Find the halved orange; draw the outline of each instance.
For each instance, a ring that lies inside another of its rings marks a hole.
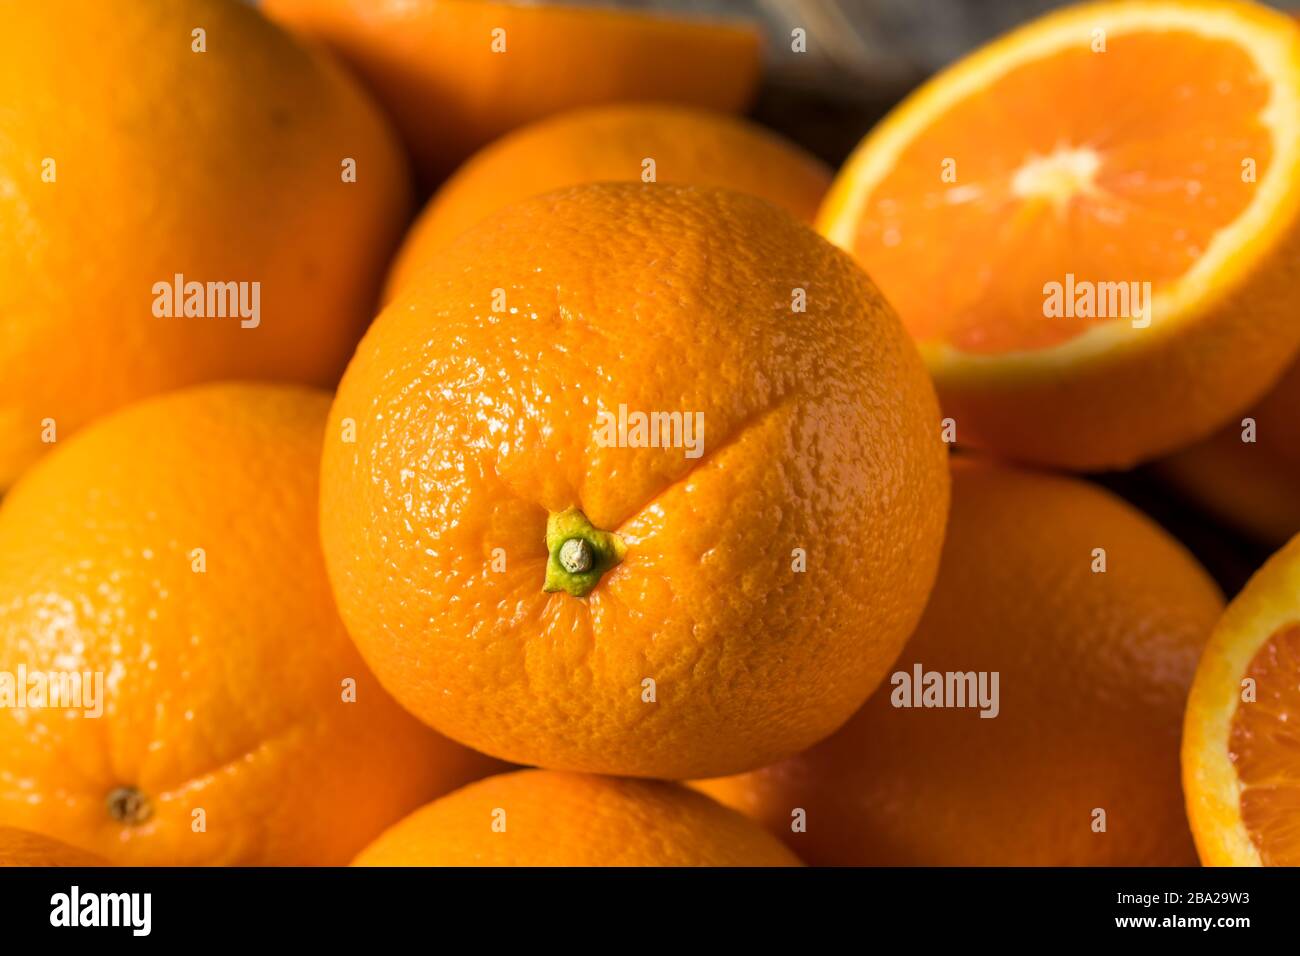
[[[1184,788],[1189,818],[1201,860],[1205,865],[1300,865],[1300,719],[1300,616],[1300,540],[1298,536],[1268,561],[1229,606],[1205,650],[1192,686],[1185,721],[1182,755]]]
[[[1029,23],[939,74],[899,106],[865,139],[841,171],[819,214],[818,228],[855,255],[896,307],[926,357],[960,441],[1037,463],[1076,468],[1124,467],[1203,437],[1257,397],[1279,376],[1300,343],[1300,268],[1300,28],[1291,18],[1256,5],[1218,0],[1160,1],[1075,6]]]

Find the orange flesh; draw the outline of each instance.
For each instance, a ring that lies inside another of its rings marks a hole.
[[[1275,635],[1260,648],[1244,675],[1255,680],[1256,701],[1239,703],[1232,722],[1229,740],[1229,754],[1242,787],[1240,804],[1243,822],[1265,865],[1276,866],[1300,866],[1300,624],[1292,625]]]
[[[1110,36],[1105,53],[1093,53],[1086,44],[1016,68],[950,109],[904,148],[891,170],[867,199],[854,241],[855,252],[920,342],[944,342],[963,352],[985,354],[1046,348],[1066,342],[1101,321],[1129,320],[1129,314],[1108,318],[1044,317],[1044,283],[1065,283],[1068,272],[1079,282],[1150,282],[1152,293],[1188,272],[1218,230],[1235,220],[1252,200],[1255,183],[1243,182],[1243,159],[1255,160],[1255,182],[1263,177],[1272,153],[1270,132],[1259,120],[1270,90],[1246,54],[1233,44],[1178,31]],[[942,181],[943,162],[955,159],[956,182]]]

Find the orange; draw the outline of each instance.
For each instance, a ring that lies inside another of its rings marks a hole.
[[[841,732],[791,760],[752,774],[702,783],[704,791],[755,816],[810,864],[961,865],[1176,865],[1196,862],[1179,789],[1178,752],[1183,707],[1199,654],[1223,605],[1217,588],[1181,545],[1124,502],[1086,483],[958,457],[954,460],[952,513],[939,574],[927,611],[888,680]]]
[[[486,771],[485,760],[438,737],[400,709],[366,669],[333,609],[316,536],[317,470],[328,395],[287,385],[209,385],[145,401],[92,425],[31,469],[0,506],[0,671],[17,699],[0,708],[0,822],[48,834],[126,865],[342,864],[386,826],[418,805]],[[38,687],[52,673],[66,690],[60,701]]]
[[[345,376],[331,413],[323,461],[321,530],[334,593],[347,628],[381,681],[405,707],[454,739],[510,761],[564,770],[676,778],[738,772],[790,755],[830,733],[857,709],[899,651],[920,612],[937,566],[947,499],[946,460],[933,392],[914,348],[884,300],[849,258],[777,207],[740,193],[668,184],[588,184],[521,202],[466,233],[395,299],[373,324]]]
[[[527,770],[497,776],[469,785],[422,808],[388,829],[356,858],[355,866],[798,866],[800,861],[775,838],[740,814],[682,786],[664,782],[621,779],[539,770]]]
[[[389,252],[395,246],[408,211],[409,189],[400,146],[382,118],[340,67],[303,48],[244,4],[215,0],[173,0],[167,3],[118,0],[52,0],[35,4],[7,4],[0,40],[0,237],[0,447],[0,492],[38,456],[94,418],[137,399],[192,383],[234,377],[334,385],[370,315]],[[345,159],[356,160],[356,183],[343,182]],[[182,299],[170,302],[163,289],[174,286],[181,275]]]
[[[1300,255],[1300,28],[1292,18],[1257,5],[1219,0],[1162,0],[1081,5],[1050,14],[1007,35],[931,79],[869,134],[842,169],[819,215],[818,228],[857,258],[896,308],[922,350],[960,442],[1026,461],[1074,469],[1124,468],[1204,437],[1262,394],[1280,375],[1300,343],[1300,276],[1294,264]]]
[[[1239,420],[1209,438],[1160,462],[1156,470],[1191,500],[1221,520],[1262,541],[1278,547],[1300,531],[1300,397],[1300,365],[1293,366],[1271,392]]]
[[[831,179],[822,162],[777,135],[745,120],[685,107],[655,104],[623,104],[572,111],[525,127],[484,148],[462,166],[435,196],[409,233],[388,279],[388,297],[461,232],[515,201],[563,187],[589,182],[627,180],[674,182],[726,187],[767,199],[803,221],[811,222]]]
[[[1298,536],[1267,561],[1229,606],[1210,639],[1196,673],[1187,708],[1182,751],[1183,780],[1187,810],[1202,863],[1209,865],[1300,866],[1300,743],[1294,722],[1300,703],[1300,540]]]
[[[747,107],[757,87],[761,65],[760,33],[753,24],[677,18],[629,11],[474,0],[267,0],[267,15],[328,43],[355,68],[393,115],[426,180],[437,181],[478,148],[514,128],[573,107],[629,100],[664,100],[738,113]]]
[[[0,867],[101,867],[109,865],[100,858],[53,839],[31,832],[0,826]]]

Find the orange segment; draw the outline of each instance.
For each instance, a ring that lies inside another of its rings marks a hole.
[[[1059,12],[1015,31],[934,78],[873,130],[846,164],[819,213],[818,228],[855,255],[885,292],[922,348],[962,439],[1012,456],[1060,467],[1121,467],[1204,435],[1275,380],[1300,340],[1289,303],[1299,291],[1288,263],[1300,254],[1300,31],[1290,19],[1250,4],[1199,1],[1084,5]]]
[[[1298,536],[1266,563],[1226,611],[1203,655],[1190,695],[1185,722],[1182,761],[1188,813],[1202,862],[1208,865],[1300,865],[1300,727],[1293,718],[1300,712],[1300,540]]]

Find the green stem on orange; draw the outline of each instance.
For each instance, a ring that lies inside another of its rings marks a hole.
[[[547,522],[546,543],[549,553],[543,589],[547,592],[564,592],[581,599],[591,592],[604,574],[622,561],[626,553],[626,547],[616,534],[596,528],[579,509],[571,508],[562,512],[550,514]]]

